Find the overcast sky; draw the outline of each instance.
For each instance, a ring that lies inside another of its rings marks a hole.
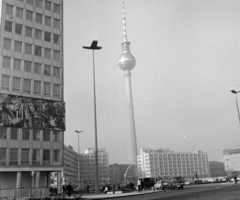
[[[240,90],[240,0],[125,0],[125,7],[127,31],[128,38],[131,42],[132,52],[136,59],[136,65],[132,72],[132,85],[138,152],[141,147],[162,148],[168,148],[177,152],[190,152],[198,150],[208,153],[209,160],[215,160],[214,151],[219,148],[230,147],[240,144],[240,126],[238,118],[235,96],[229,91],[233,89]],[[78,142],[75,130],[83,130],[80,136],[80,151],[82,152],[88,147],[94,147],[94,127],[92,61],[92,52],[82,48],[82,46],[90,45],[93,40],[98,40],[102,49],[95,52],[97,113],[98,133],[98,147],[105,147],[110,157],[109,163],[127,163],[125,109],[125,90],[124,73],[117,64],[122,51],[121,46],[123,39],[122,10],[122,0],[64,0],[64,84],[66,108],[66,121],[65,144],[70,145],[77,151]]]

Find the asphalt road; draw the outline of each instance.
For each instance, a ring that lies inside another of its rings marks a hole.
[[[181,190],[176,189],[171,191],[167,190],[162,192],[150,193],[141,195],[113,198],[107,198],[108,200],[113,199],[117,200],[115,199],[122,200],[120,199],[129,200],[159,200],[157,199],[166,200],[240,200],[240,184],[235,185],[233,184],[207,184],[209,185],[188,186]]]

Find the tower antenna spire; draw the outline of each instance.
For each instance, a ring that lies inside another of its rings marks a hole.
[[[125,12],[124,1],[125,0],[122,0],[122,5],[123,19],[123,23],[124,37],[124,41],[127,41],[127,37],[126,24]]]

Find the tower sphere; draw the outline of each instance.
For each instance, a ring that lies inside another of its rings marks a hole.
[[[136,59],[135,58],[131,53],[132,52],[123,52],[119,59],[118,64],[119,66],[123,71],[128,70],[130,71],[131,70],[135,67],[136,63]]]

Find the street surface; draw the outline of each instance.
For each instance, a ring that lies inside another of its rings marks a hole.
[[[120,199],[129,200],[159,200],[157,199],[166,200],[240,200],[240,184],[235,185],[227,183],[222,183],[224,184],[213,184],[203,185],[191,186],[187,186],[182,190],[174,189],[176,190],[170,190],[155,192],[150,192],[143,194],[127,196],[115,196],[117,197],[110,196],[108,197],[104,195],[102,198],[97,198],[100,199],[117,199],[122,200]],[[93,199],[94,199],[89,196],[88,198]]]

